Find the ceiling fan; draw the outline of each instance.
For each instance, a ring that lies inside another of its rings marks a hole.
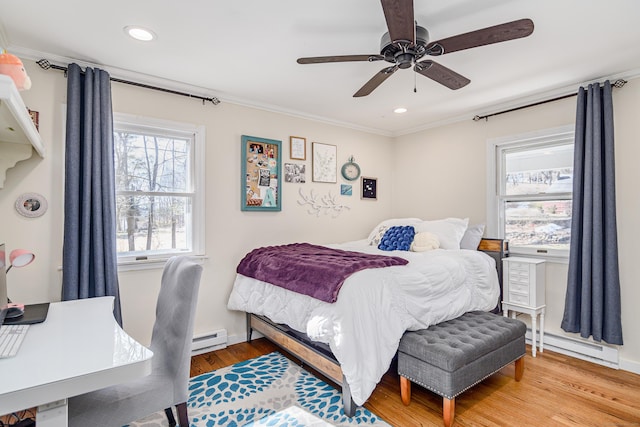
[[[530,19],[522,19],[453,36],[429,43],[428,29],[415,24],[413,0],[381,0],[388,30],[381,38],[379,54],[312,57],[298,58],[298,64],[315,64],[320,63],[366,61],[371,62],[382,60],[394,64],[381,70],[359,89],[353,96],[360,97],[368,95],[399,69],[406,69],[413,66],[414,71],[453,90],[466,86],[470,80],[448,68],[431,60],[418,61],[426,55],[437,56],[466,49],[487,45],[529,36],[533,32],[534,24]]]

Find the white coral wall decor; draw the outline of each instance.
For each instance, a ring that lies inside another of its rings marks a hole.
[[[318,218],[321,214],[330,215],[335,218],[342,213],[342,211],[350,209],[349,206],[336,202],[336,196],[332,196],[330,192],[323,196],[315,194],[313,190],[310,191],[309,195],[305,195],[301,187],[299,190],[300,199],[296,202],[301,206],[306,206],[308,214],[317,216]]]

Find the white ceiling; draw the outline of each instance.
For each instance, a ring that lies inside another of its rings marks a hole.
[[[216,96],[223,102],[235,102],[332,122],[387,135],[398,135],[447,122],[463,119],[577,90],[580,84],[606,78],[628,78],[640,75],[640,0],[415,0],[415,20],[427,29],[434,40],[522,18],[531,18],[536,26],[532,35],[525,38],[430,58],[472,80],[469,85],[454,92],[410,70],[399,70],[369,96],[355,99],[351,96],[385,65],[385,61],[297,65],[297,57],[379,53],[379,38],[387,31],[381,4],[375,0],[193,0],[180,2],[167,0],[114,0],[103,2],[80,0],[34,0],[4,2],[0,16],[0,46],[25,59],[48,59],[63,66],[69,60],[100,66],[110,71],[113,76],[179,88],[187,87],[199,95]],[[151,29],[158,35],[157,40],[146,44],[126,37],[122,27],[137,24]],[[400,105],[409,109],[401,116],[391,111]]]

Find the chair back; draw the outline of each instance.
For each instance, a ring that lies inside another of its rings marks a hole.
[[[188,383],[190,371],[190,362],[195,313],[198,291],[202,270],[202,266],[185,256],[179,256],[168,259],[163,271],[160,290],[156,307],[156,318],[153,329],[150,347],[154,354],[153,361],[153,373],[163,372],[174,380],[174,402],[186,402],[188,398]]]

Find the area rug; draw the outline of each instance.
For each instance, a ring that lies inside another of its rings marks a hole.
[[[317,378],[277,352],[265,355],[194,377],[190,381],[190,396],[188,402],[188,409],[191,427],[207,427],[220,426],[231,427],[250,426],[299,427],[354,426],[391,427],[387,423],[364,408],[358,408],[354,417],[350,418],[344,416],[341,393],[333,387]],[[130,427],[165,427],[169,425],[162,411],[135,422]]]

